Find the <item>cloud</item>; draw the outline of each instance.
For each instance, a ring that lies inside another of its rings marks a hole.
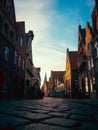
[[[62,13],[58,13],[56,9],[55,8],[56,5],[58,0],[15,0],[16,15],[17,21],[25,21],[26,25],[26,32],[29,30],[33,30],[34,32],[34,39],[32,44],[33,56],[34,65],[38,67],[41,67],[41,75],[42,79],[46,71],[49,75],[50,70],[65,70],[65,66],[66,56],[65,58],[66,53],[66,49],[69,48],[70,52],[72,50],[77,50],[77,45],[78,39],[77,41],[78,33],[78,23],[79,25],[78,19],[80,19],[82,24],[84,22],[81,17],[80,14],[79,8],[73,10],[65,5],[66,11],[65,11]]]
[[[94,7],[94,0],[87,0],[87,4],[86,2],[87,6],[92,7]]]

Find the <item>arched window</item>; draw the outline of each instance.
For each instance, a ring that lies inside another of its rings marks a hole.
[[[13,42],[14,40],[14,35],[13,31],[10,31],[10,41]]]
[[[9,37],[8,36],[9,32],[9,28],[7,23],[5,23],[4,26],[4,32],[5,36]]]

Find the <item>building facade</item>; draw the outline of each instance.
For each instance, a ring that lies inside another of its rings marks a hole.
[[[25,97],[29,97],[30,95],[30,89],[32,86],[32,78],[34,77],[33,72],[33,67],[32,52],[32,41],[34,37],[33,31],[28,31],[30,32],[26,33],[26,61],[25,76],[25,87],[24,94],[25,92]]]
[[[51,74],[49,80],[48,94],[49,96],[53,96],[57,97],[58,95],[58,98],[60,94],[61,96],[61,88],[63,88],[62,90],[64,91],[64,79],[65,71],[51,71]],[[64,95],[64,94],[63,93],[63,95]]]
[[[0,98],[5,97],[13,97],[14,91],[15,91],[13,87],[14,81],[13,83],[14,76],[15,78],[14,71],[15,71],[14,68],[15,67],[14,62],[15,47],[16,37],[16,29],[15,31],[16,25],[15,10],[14,5],[14,1],[12,0],[7,1],[5,0],[0,0]]]
[[[34,37],[33,31],[31,30],[27,33],[25,33],[25,22],[23,21],[16,22],[15,11],[14,4],[14,0],[0,0],[0,98],[14,98],[29,97],[31,92],[29,91],[32,89],[30,89],[33,85],[36,78],[37,84],[37,88],[40,88],[40,84],[41,80],[40,77],[40,68],[35,68],[33,64],[32,49],[32,41]],[[35,71],[36,69],[36,73]]]
[[[77,66],[78,52],[76,51],[69,51],[69,49],[67,49],[66,56],[66,71],[64,83],[65,87],[66,95],[70,96],[68,97],[77,98],[78,96],[78,71]]]
[[[25,73],[26,57],[26,44],[25,29],[25,22],[16,22],[16,38],[15,51],[14,58],[15,72],[14,72],[15,74],[14,81],[15,97],[24,97],[24,93],[25,81]]]
[[[94,67],[93,55],[92,46],[92,28],[89,23],[90,22],[87,22],[86,27],[86,37],[85,35],[86,47],[85,45],[86,54],[87,68],[88,82],[88,91],[89,97],[93,98],[96,97],[96,91],[94,85],[95,87],[95,82]]]
[[[64,83],[64,77],[65,71],[51,71],[51,77],[50,75],[51,81],[51,86],[54,88],[58,86],[62,83]]]
[[[78,80],[79,90],[82,95],[85,96],[85,95],[88,90],[88,76],[87,65],[86,50],[86,43],[85,39],[86,35],[86,29],[85,28],[81,28],[81,25],[79,25],[78,30],[78,78],[79,76]]]
[[[95,4],[92,14],[92,33],[93,31],[92,41],[93,53],[94,67],[95,81],[94,87],[95,87],[97,97],[98,99],[98,1],[96,0],[95,0]]]

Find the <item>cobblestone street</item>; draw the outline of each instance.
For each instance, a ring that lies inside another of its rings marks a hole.
[[[46,98],[37,100],[27,99],[19,99],[9,100],[5,101],[5,100],[0,101],[0,130],[97,130],[98,128],[98,101],[97,99],[91,100],[87,99],[83,100],[61,99],[57,98]]]

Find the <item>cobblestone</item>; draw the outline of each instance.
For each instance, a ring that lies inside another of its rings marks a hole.
[[[68,99],[50,98],[45,98],[43,99],[36,100],[22,99],[2,100],[0,102],[0,130],[6,129],[7,130],[97,130],[98,128],[98,100],[96,99],[91,99],[89,100],[85,99],[81,100],[77,99],[77,100],[72,99]]]
[[[68,128],[59,127],[57,126],[53,126],[44,124],[36,124],[38,125],[34,124],[30,124],[32,125],[28,125],[17,128],[14,130],[72,130]]]

